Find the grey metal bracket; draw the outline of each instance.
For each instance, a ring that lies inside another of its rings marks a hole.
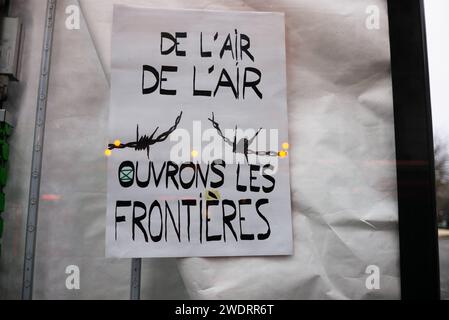
[[[43,47],[42,52],[36,115],[34,136],[32,161],[28,207],[28,213],[26,229],[25,252],[23,275],[22,296],[22,300],[31,300],[33,292],[34,265],[35,259],[36,236],[38,217],[38,207],[39,201],[42,158],[44,140],[45,124],[47,103],[51,57],[55,16],[56,0],[47,0],[47,6]]]
[[[0,123],[2,123],[4,122],[8,124],[13,127],[17,126],[16,125],[16,122],[14,117],[6,110],[8,109],[7,107],[4,109],[0,109]]]

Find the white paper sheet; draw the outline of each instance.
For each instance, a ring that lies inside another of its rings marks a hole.
[[[279,150],[283,144],[288,149],[288,129],[286,95],[284,16],[278,13],[265,13],[146,9],[119,5],[114,8],[111,104],[109,116],[110,134],[108,177],[108,190],[106,247],[108,255],[114,257],[158,257],[287,255],[292,253],[292,237],[288,150]]]

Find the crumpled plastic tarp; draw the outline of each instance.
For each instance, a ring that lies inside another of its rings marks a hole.
[[[291,185],[295,255],[286,257],[144,259],[142,275],[142,298],[257,299],[394,299],[400,298],[395,157],[392,96],[386,0],[280,0],[276,1],[244,0],[59,0],[52,63],[42,181],[35,281],[35,299],[129,298],[130,260],[104,259],[104,242],[106,191],[106,162],[102,153],[107,141],[107,119],[109,98],[110,52],[113,3],[162,8],[183,8],[285,12],[287,37],[286,41],[289,126]],[[11,176],[17,175],[21,180],[14,179],[9,186],[8,208],[15,211],[6,222],[3,252],[10,246],[19,247],[16,252],[2,255],[0,283],[3,297],[16,298],[20,288],[23,239],[16,239],[13,233],[23,234],[26,207],[33,124],[40,54],[46,0],[15,0],[12,11],[26,16],[27,40],[24,49],[24,80],[13,89],[19,112],[15,141],[25,140],[24,144],[12,151]],[[67,5],[80,5],[82,16],[81,30],[68,30],[64,27]],[[72,264],[80,266],[81,290],[65,289],[65,267]],[[368,289],[366,268],[371,265],[378,266],[380,273],[380,290]],[[379,28],[366,28],[366,22],[375,6],[379,11]]]

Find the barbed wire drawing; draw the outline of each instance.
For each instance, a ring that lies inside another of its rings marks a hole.
[[[127,143],[121,143],[115,144],[113,143],[108,145],[108,150],[119,149],[132,148],[137,151],[141,151],[146,150],[147,156],[149,158],[150,151],[150,147],[156,144],[165,141],[169,137],[171,133],[176,130],[181,120],[183,112],[181,111],[177,117],[175,121],[174,125],[167,130],[155,137],[156,132],[160,129],[157,126],[151,135],[147,135],[139,136],[139,125],[137,125],[136,134],[136,141],[131,142]]]
[[[248,155],[253,154],[257,156],[279,156],[279,152],[273,151],[261,151],[253,150],[249,148],[257,137],[260,132],[263,128],[259,128],[257,132],[251,138],[243,137],[237,141],[237,126],[235,127],[233,140],[226,137],[223,133],[220,127],[218,122],[215,121],[214,113],[212,113],[212,117],[207,119],[212,123],[212,125],[216,130],[218,134],[226,143],[232,147],[233,153],[238,154],[243,154],[248,164],[249,163],[248,159]]]

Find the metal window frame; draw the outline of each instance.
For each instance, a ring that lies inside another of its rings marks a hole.
[[[388,0],[388,8],[393,91],[396,156],[399,232],[401,288],[401,298],[406,300],[413,299],[440,299],[440,289],[437,222],[436,209],[435,181],[433,136],[426,38],[424,10],[423,0]]]

